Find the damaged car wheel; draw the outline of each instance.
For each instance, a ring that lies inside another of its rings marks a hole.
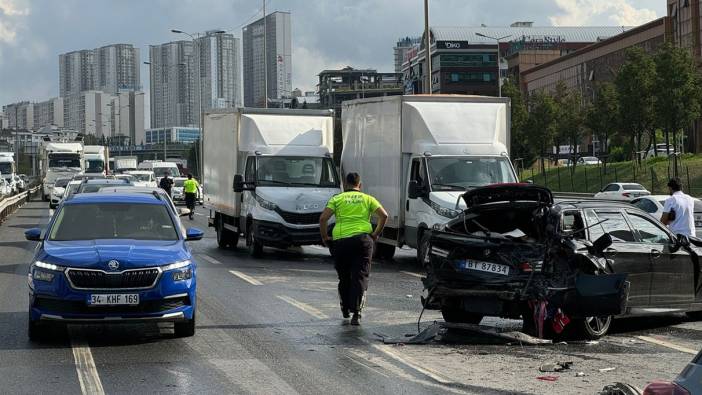
[[[574,322],[574,329],[577,329],[580,335],[590,340],[596,340],[604,336],[609,331],[612,321],[612,316],[608,316],[604,317],[588,317]]]

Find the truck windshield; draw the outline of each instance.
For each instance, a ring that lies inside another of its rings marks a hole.
[[[178,177],[181,175],[178,168],[176,167],[153,167],[153,171],[155,175],[157,178],[161,178],[165,176],[167,171],[168,172],[170,177]]]
[[[4,176],[8,176],[8,177],[13,173],[12,164],[13,163],[5,162],[4,163],[0,163],[0,174],[2,174]]]
[[[277,185],[292,186],[303,186],[333,188],[339,185],[334,166],[330,158],[289,157],[279,156],[272,157],[258,157],[257,183],[262,186],[273,186]]]
[[[104,161],[100,160],[86,160],[86,167],[85,172],[88,173],[101,173],[105,170]]]
[[[49,159],[49,167],[54,168],[76,168],[80,169],[81,165],[80,162],[80,158],[77,156],[51,156]]]
[[[516,180],[508,158],[498,157],[439,157],[428,159],[428,167],[433,190],[448,190],[465,189],[500,183],[514,183]]]

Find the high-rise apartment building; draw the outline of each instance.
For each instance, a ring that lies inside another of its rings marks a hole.
[[[85,91],[78,94],[74,94],[63,98],[64,102],[64,127],[89,135],[94,135],[98,137],[109,137],[111,129],[111,109],[112,95],[99,91]]]
[[[248,107],[264,107],[267,100],[279,100],[291,96],[292,92],[291,17],[290,13],[277,11],[266,16],[244,27],[242,33],[244,92],[244,105]]]
[[[140,74],[140,58],[139,49],[130,44],[114,44],[95,49],[95,75],[94,79],[95,83],[95,89],[106,93],[115,94],[121,91],[137,91],[141,89]]]
[[[83,91],[91,90],[95,90],[95,52],[92,50],[80,50],[59,55],[59,95],[62,97],[78,94]]]
[[[63,98],[59,97],[55,97],[44,101],[33,104],[34,129],[37,130],[43,127],[52,125],[60,127],[64,127],[64,119]]]
[[[150,47],[150,78],[151,124],[151,128],[178,127],[195,127],[199,125],[200,108],[204,111],[214,108],[236,107],[241,105],[241,88],[239,52],[239,40],[231,34],[209,31],[194,41],[178,41]],[[202,96],[202,106],[198,105]]]
[[[8,129],[21,130],[32,130],[34,127],[34,104],[27,101],[23,101],[21,102],[14,103],[3,106],[3,112],[5,115]]]
[[[152,45],[149,50],[150,68],[150,116],[152,128],[175,126],[194,126],[198,124],[195,79],[194,69],[196,64],[193,60],[194,53],[192,41],[177,41],[158,45]]]
[[[145,138],[144,117],[144,92],[124,91],[112,97],[109,105],[110,130],[109,136],[119,138],[121,142],[125,137],[130,145],[138,145],[144,142]]]

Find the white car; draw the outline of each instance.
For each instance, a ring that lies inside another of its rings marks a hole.
[[[64,194],[62,195],[61,202],[65,200],[76,192],[82,183],[82,181],[75,180],[71,180],[65,188],[64,190]]]
[[[0,196],[7,196],[12,195],[12,189],[11,187],[3,177],[0,177]]]
[[[585,166],[594,165],[601,165],[601,161],[596,157],[591,156],[587,156],[585,157],[581,157],[577,160],[577,164],[580,165],[587,165]]]
[[[158,181],[157,183],[156,177],[153,171],[147,170],[135,170],[133,171],[129,171],[125,173],[134,176],[132,182],[135,186],[144,187],[157,187]]]
[[[185,195],[183,191],[183,187],[184,181],[188,179],[185,177],[175,177],[173,186],[172,191],[172,195],[174,203],[178,204],[179,203],[185,204]],[[203,192],[201,184],[198,188],[198,192],[196,202],[197,204],[202,205],[203,203]]]
[[[21,192],[25,190],[26,188],[26,184],[24,180],[18,175],[15,175],[14,177],[14,181],[16,185],[19,192]]]
[[[598,199],[615,200],[630,201],[638,197],[650,195],[650,192],[641,185],[636,183],[611,183],[604,187],[601,191],[593,196]]]
[[[631,201],[631,204],[652,215],[655,219],[659,220],[662,216],[665,202],[666,199],[670,197],[669,195],[650,195],[637,198]],[[694,217],[696,232],[695,231],[697,238],[702,237],[702,200],[694,198]]]
[[[66,186],[71,182],[71,179],[67,178],[56,179],[50,197],[49,208],[53,209],[57,207],[60,203],[63,197],[65,190]]]

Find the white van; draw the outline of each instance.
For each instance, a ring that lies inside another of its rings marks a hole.
[[[170,177],[178,177],[182,176],[178,167],[176,163],[172,162],[165,162],[158,160],[151,161],[151,160],[141,162],[138,166],[138,170],[148,170],[152,171],[158,180],[165,176],[168,171]]]

